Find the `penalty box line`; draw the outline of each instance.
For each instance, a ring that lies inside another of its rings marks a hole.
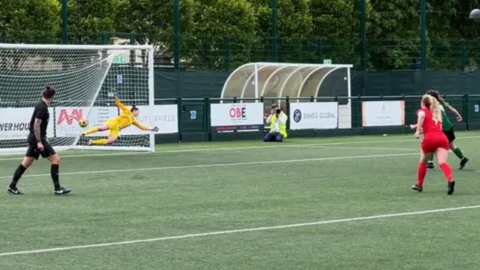
[[[420,211],[388,214],[366,216],[360,217],[339,219],[302,223],[274,226],[258,227],[241,229],[217,231],[211,232],[188,234],[155,238],[105,243],[52,248],[9,252],[0,253],[0,257],[34,254],[57,252],[73,250],[87,249],[117,246],[156,242],[194,238],[225,235],[253,232],[268,231],[286,229],[327,225],[362,221],[395,218],[409,216],[414,216],[430,214],[476,209],[480,208],[480,205],[473,205],[471,206],[467,206]]]
[[[347,156],[316,158],[302,159],[280,160],[258,161],[248,162],[226,163],[209,164],[199,165],[172,166],[160,167],[139,168],[121,169],[112,170],[90,171],[64,172],[59,173],[61,176],[70,175],[84,175],[110,173],[123,173],[142,171],[168,170],[183,169],[205,168],[238,166],[255,165],[274,164],[291,163],[306,162],[323,161],[340,160],[355,159],[372,158],[393,157],[410,156],[415,155],[419,155],[419,153],[399,153],[397,154],[389,154],[369,155]],[[46,177],[51,175],[49,174],[34,174],[30,175],[26,174],[21,178]],[[0,176],[0,179],[9,179],[13,176],[11,175],[7,176]]]

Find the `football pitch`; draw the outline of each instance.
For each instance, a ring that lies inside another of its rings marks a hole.
[[[409,189],[416,181],[416,172],[419,156],[419,141],[412,136],[375,136],[315,139],[291,139],[284,143],[240,142],[191,143],[158,145],[156,153],[94,152],[83,151],[61,152],[61,183],[74,191],[70,196],[54,197],[47,161],[38,161],[23,177],[18,187],[27,195],[11,196],[5,192],[11,176],[21,159],[20,155],[0,157],[0,177],[2,181],[0,232],[0,270],[38,269],[59,270],[180,269],[239,269],[324,269],[399,270],[478,269],[480,264],[480,170],[480,132],[457,133],[457,143],[471,160],[466,169],[458,172],[459,161],[452,153],[449,158],[457,184],[455,195],[446,195],[446,181],[438,168],[428,173],[422,194]]]

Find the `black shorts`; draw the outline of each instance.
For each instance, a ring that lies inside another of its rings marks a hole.
[[[44,158],[47,158],[57,153],[55,151],[48,141],[47,138],[42,138],[42,143],[44,147],[43,151],[40,151],[37,146],[37,141],[34,135],[30,134],[28,137],[28,148],[26,153],[25,156],[29,157],[33,157],[36,159],[38,159],[40,155]]]
[[[446,136],[449,142],[450,143],[454,141],[455,140],[455,136],[453,128],[451,128],[451,129],[447,131],[443,131],[443,132]]]

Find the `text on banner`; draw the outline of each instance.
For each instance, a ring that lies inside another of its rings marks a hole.
[[[334,129],[338,128],[338,102],[299,102],[297,103],[290,103],[290,129],[294,130],[307,129]]]
[[[405,101],[366,101],[362,103],[362,126],[366,127],[383,126],[394,126],[405,125]]]
[[[263,126],[263,103],[236,103],[234,104],[211,104],[211,125],[215,131],[224,131],[247,130],[260,130]]]

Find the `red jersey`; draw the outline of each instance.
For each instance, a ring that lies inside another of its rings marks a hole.
[[[436,134],[443,134],[441,121],[436,123],[433,119],[431,111],[427,109],[421,109],[417,110],[417,116],[422,111],[425,115],[424,121],[422,126],[424,135],[425,136]]]

